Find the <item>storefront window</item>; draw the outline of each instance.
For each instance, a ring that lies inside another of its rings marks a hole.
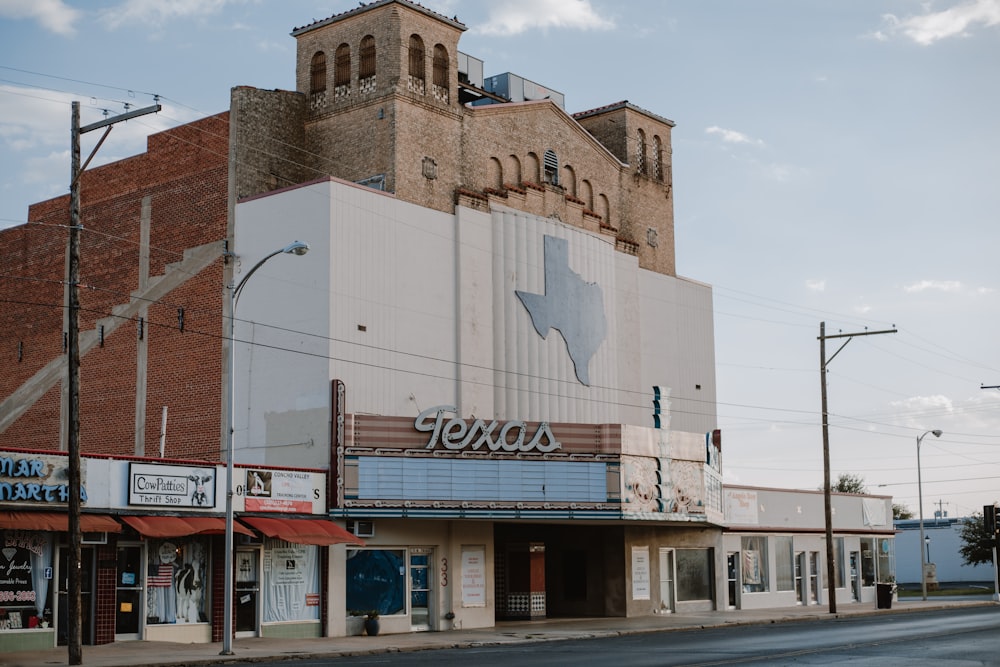
[[[877,558],[878,576],[879,582],[886,583],[890,583],[895,582],[894,551],[894,539],[888,538],[878,538],[878,554]]]
[[[52,576],[52,535],[47,532],[9,530],[0,532],[0,630],[38,628],[48,627],[51,621],[48,614],[49,586]]]
[[[794,591],[794,563],[793,540],[792,536],[778,536],[774,538],[776,567],[776,585],[778,591]]]
[[[768,569],[767,536],[743,536],[742,541],[742,574],[743,593],[768,592]]]
[[[712,578],[713,580],[712,549],[677,549],[676,554],[677,578],[677,601],[712,600],[713,596]]]
[[[382,615],[401,614],[405,612],[406,564],[404,550],[389,550],[368,549],[349,551],[346,566],[346,606],[348,613],[365,613],[375,609]]]
[[[264,546],[263,591],[263,622],[316,620],[320,619],[320,591],[319,550],[317,546],[293,544],[277,539],[267,539]]]
[[[207,622],[209,608],[206,593],[208,589],[208,559],[209,551],[207,538],[193,536],[149,541],[147,555],[146,583],[147,587],[147,607],[146,624]]]

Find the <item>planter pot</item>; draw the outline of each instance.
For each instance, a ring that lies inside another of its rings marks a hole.
[[[380,629],[380,624],[378,618],[366,618],[364,622],[364,626],[366,634],[370,636],[378,636]]]
[[[359,616],[348,616],[346,620],[346,632],[348,636],[361,636],[364,632],[364,618]]]
[[[877,609],[891,609],[893,594],[893,586],[890,584],[878,583],[876,589],[876,593]]]

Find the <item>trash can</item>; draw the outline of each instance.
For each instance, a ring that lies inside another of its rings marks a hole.
[[[876,587],[877,609],[891,609],[893,594],[893,585],[885,583],[878,583]]]

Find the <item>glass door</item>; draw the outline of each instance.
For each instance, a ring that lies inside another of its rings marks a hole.
[[[818,604],[819,600],[819,552],[813,552],[809,553],[809,604]]]
[[[739,608],[739,563],[740,561],[738,552],[729,552],[727,556],[728,599],[727,604],[729,608]]]
[[[795,552],[794,563],[794,582],[796,593],[796,600],[799,605],[805,604],[805,597],[803,576],[806,569],[804,552]]]
[[[673,549],[667,548],[660,548],[659,553],[660,602],[662,612],[667,613],[673,612],[675,608],[674,565],[674,553]]]
[[[411,627],[413,631],[425,631],[431,629],[431,615],[430,611],[431,593],[431,574],[430,567],[432,551],[423,549],[413,549],[410,554],[410,601]]]
[[[119,544],[117,551],[116,609],[115,640],[141,639],[142,621],[144,611],[143,591],[145,558],[142,545]]]
[[[95,643],[93,617],[94,619],[94,577],[95,571],[94,550],[90,547],[81,547],[81,560],[80,564],[81,574],[81,640],[84,645],[91,645]],[[69,603],[68,594],[68,558],[69,552],[68,547],[59,547],[58,578],[57,640],[59,645],[66,645],[68,641],[68,607]]]
[[[856,602],[860,602],[860,573],[859,569],[860,553],[856,551],[852,551],[850,554],[850,579],[851,583],[852,599]]]
[[[236,564],[235,601],[236,613],[235,630],[238,636],[257,636],[259,629],[260,588],[260,552],[259,548],[245,549],[241,548],[236,551]]]

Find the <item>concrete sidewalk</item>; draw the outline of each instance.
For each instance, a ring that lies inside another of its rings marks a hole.
[[[165,667],[220,664],[237,661],[290,660],[309,658],[333,658],[381,653],[512,644],[528,642],[606,637],[649,632],[675,631],[741,625],[797,621],[817,621],[866,615],[978,606],[1000,606],[994,601],[961,599],[895,601],[892,610],[875,610],[871,604],[839,604],[837,614],[830,614],[827,606],[814,606],[756,610],[737,610],[674,614],[636,618],[553,619],[529,622],[499,622],[495,628],[367,636],[297,639],[251,638],[233,640],[233,656],[220,656],[221,643],[195,644],[143,641],[128,641],[96,646],[83,646],[83,665],[106,667]],[[0,657],[0,667],[47,667],[53,665],[68,665],[67,647],[39,651],[11,653]]]

